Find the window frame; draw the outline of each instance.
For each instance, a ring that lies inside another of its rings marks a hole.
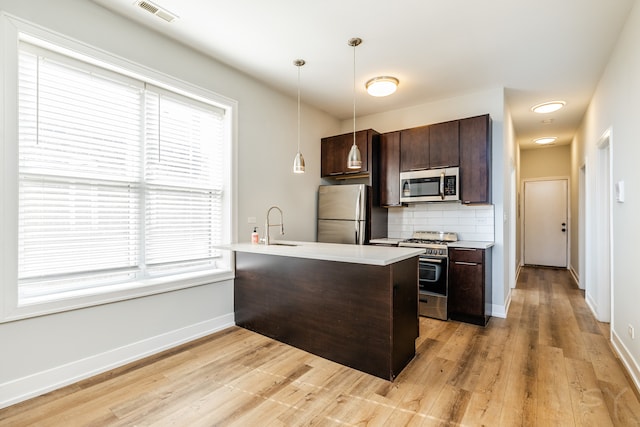
[[[2,65],[0,69],[0,150],[0,261],[0,323],[92,306],[230,280],[234,278],[233,254],[223,251],[227,267],[224,271],[215,273],[199,272],[156,278],[101,288],[87,288],[56,299],[51,299],[26,305],[19,305],[17,281],[18,261],[18,87],[18,63],[19,41],[23,40],[72,58],[147,83],[156,87],[224,110],[225,154],[224,163],[227,167],[224,180],[223,230],[223,242],[228,243],[235,240],[237,227],[235,219],[237,210],[236,187],[237,108],[237,101],[104,51],[60,34],[52,32],[4,12],[0,12],[0,31],[2,35],[0,50]]]

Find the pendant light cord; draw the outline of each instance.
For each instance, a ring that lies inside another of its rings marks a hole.
[[[356,47],[359,45],[355,43],[353,45],[353,103],[353,145],[356,145]]]
[[[297,135],[298,147],[297,152],[300,153],[300,69],[301,65],[297,65],[298,71],[298,78],[297,99],[297,118],[298,124]]]

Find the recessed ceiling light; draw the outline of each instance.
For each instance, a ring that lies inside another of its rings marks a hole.
[[[399,83],[399,80],[393,77],[381,76],[369,80],[366,84],[366,88],[368,93],[373,96],[378,97],[382,97],[387,96],[395,92]]]
[[[550,144],[556,141],[557,139],[557,137],[541,137],[543,138],[538,138],[532,141],[535,142],[536,144],[543,145]]]
[[[562,108],[567,104],[563,101],[551,101],[553,102],[548,102],[537,105],[531,108],[532,111],[538,113],[550,113],[558,110]]]

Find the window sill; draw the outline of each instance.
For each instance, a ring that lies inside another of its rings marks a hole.
[[[201,272],[197,273],[184,274],[170,279],[166,278],[149,279],[142,282],[132,282],[125,284],[100,287],[68,292],[52,295],[40,296],[24,299],[15,307],[6,307],[6,312],[0,321],[1,323],[89,307],[137,298],[230,280],[234,278],[234,270],[221,270],[214,273],[209,272],[205,274]]]

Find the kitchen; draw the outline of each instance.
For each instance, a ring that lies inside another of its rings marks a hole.
[[[234,184],[240,197],[235,201],[235,232],[239,240],[248,241],[252,228],[246,219],[254,216],[256,224],[264,223],[267,207],[276,204],[288,215],[287,234],[298,240],[311,241],[315,240],[315,229],[306,221],[316,215],[315,190],[320,183],[320,151],[312,149],[322,137],[350,131],[351,120],[340,121],[321,111],[303,105],[303,129],[301,147],[307,162],[307,172],[301,176],[292,176],[290,169],[296,138],[295,100],[223,65],[156,34],[90,2],[61,2],[55,6],[39,1],[37,12],[29,2],[2,1],[2,9],[53,30],[202,86],[235,99],[241,107],[236,124],[239,134],[234,145],[238,179]],[[3,371],[0,383],[4,384],[3,403],[53,383],[62,385],[86,372],[96,372],[143,354],[149,354],[232,324],[232,281],[226,281],[215,285],[190,288],[175,292],[14,322],[0,325],[1,341],[15,343],[3,356],[15,367],[11,373]],[[474,211],[473,234],[492,234],[497,243],[493,250],[493,314],[507,316],[510,288],[514,276],[509,261],[515,239],[511,210],[511,170],[517,159],[514,131],[505,101],[505,88],[482,89],[404,109],[401,114],[393,110],[385,115],[358,117],[358,129],[372,128],[384,132],[489,113],[493,120],[493,213],[489,221],[484,210],[479,214],[473,208],[459,207],[458,218],[467,218]],[[390,228],[398,238],[410,233],[404,218],[428,222],[438,214],[419,208],[393,208],[390,217]],[[598,98],[605,106],[596,105],[594,114],[606,109],[607,103],[617,103],[617,88],[609,79]],[[634,134],[636,127],[631,118],[618,125],[622,135]],[[634,150],[621,142],[618,158],[633,158]],[[23,383],[22,391],[9,390],[9,385],[27,377],[32,384]],[[631,179],[633,169],[623,161],[619,170]],[[89,365],[83,369],[77,364],[70,375],[62,367],[75,365],[82,359]],[[631,276],[626,268],[617,266],[616,273]],[[115,354],[116,349],[127,349],[127,355]],[[106,33],[111,28],[119,28],[118,34]],[[94,31],[95,25],[104,28],[104,33]],[[64,14],[56,13],[58,6],[66,9]],[[628,118],[630,113],[621,112],[619,117]],[[133,46],[129,40],[138,40],[141,44]],[[99,23],[88,28],[83,22]],[[51,329],[64,332],[51,336]],[[335,49],[341,52],[343,39]],[[269,172],[269,181],[265,179],[265,167]],[[629,310],[620,307],[626,318]],[[634,206],[632,199],[624,207]],[[622,243],[629,238],[618,236]],[[153,55],[160,49],[164,55]],[[625,300],[623,293],[617,301]],[[293,58],[286,58],[287,66]]]

